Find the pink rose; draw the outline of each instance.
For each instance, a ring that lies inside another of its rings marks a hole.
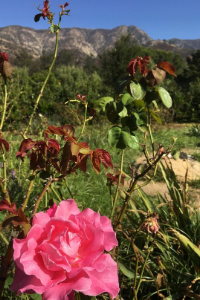
[[[96,213],[92,210],[88,208],[80,212],[74,200],[70,199],[61,202],[58,207],[55,205],[46,212],[38,212],[33,219],[32,227],[25,239],[15,239],[13,244],[14,250],[14,258],[16,269],[14,280],[12,284],[11,289],[19,295],[22,293],[37,293],[43,295],[43,300],[74,300],[74,291],[80,292],[86,295],[94,296],[107,291],[114,299],[119,291],[119,287],[117,271],[117,265],[109,254],[105,254],[103,250],[110,251],[118,244],[109,219]]]

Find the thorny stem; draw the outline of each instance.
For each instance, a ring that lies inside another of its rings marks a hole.
[[[114,214],[115,209],[118,196],[120,183],[121,183],[121,178],[123,171],[123,163],[124,153],[124,149],[121,154],[120,170],[119,178],[118,181],[115,195],[114,199],[113,204],[111,215],[110,217],[111,221],[112,221]]]
[[[0,179],[0,188],[3,198],[9,202],[11,205],[11,203],[8,191],[7,189],[4,189],[4,187],[2,179]]]
[[[28,203],[28,202],[31,192],[34,182],[36,172],[34,170],[32,174],[33,178],[30,182],[28,187],[26,196],[24,201],[22,205],[22,211],[24,211]]]
[[[84,120],[81,132],[77,140],[78,143],[80,139],[83,134],[83,133],[85,129],[86,122],[87,118],[87,104],[88,106],[87,102],[83,105],[85,105],[85,109]]]
[[[50,186],[52,182],[56,180],[57,179],[53,179],[51,176],[44,188],[39,196],[36,201],[34,209],[32,213],[32,217],[36,214],[40,203],[44,195]]]
[[[156,166],[159,161],[160,161],[162,157],[165,153],[163,151],[157,158],[152,165],[150,165],[140,174],[136,175],[134,181],[131,186],[128,190],[126,194],[126,197],[121,211],[119,215],[117,223],[114,228],[117,230],[122,221],[124,215],[129,202],[131,198],[131,195],[135,189],[137,185],[138,180],[143,177],[151,170],[153,166]]]
[[[5,78],[4,91],[5,94],[4,99],[4,104],[2,117],[0,126],[0,130],[2,130],[5,118],[7,105],[7,99],[8,95],[7,90],[7,85],[6,80]]]
[[[32,120],[34,116],[38,106],[40,99],[43,95],[43,92],[49,78],[53,67],[57,57],[58,47],[58,42],[59,30],[61,21],[62,13],[60,13],[59,16],[58,30],[56,32],[56,41],[54,53],[54,56],[46,78],[43,84],[37,99],[35,103],[33,111],[30,117],[29,122],[23,134],[23,137],[26,138],[26,134],[27,134],[29,129],[32,124]]]

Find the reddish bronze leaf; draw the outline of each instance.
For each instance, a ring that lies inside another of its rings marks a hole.
[[[71,125],[65,124],[67,125],[65,125],[58,127],[52,126],[48,126],[48,128],[49,129],[45,130],[45,134],[55,134],[63,136],[65,136],[69,137],[69,138],[74,136],[74,134],[75,130],[73,126]]]
[[[53,157],[57,157],[60,151],[60,145],[58,141],[54,139],[47,139],[48,141],[48,150],[49,154]]]
[[[90,155],[81,155],[78,157],[77,166],[78,167],[84,172],[86,172],[87,162],[88,156]]]
[[[105,150],[103,149],[96,148],[95,151],[91,151],[91,160],[93,167],[98,174],[100,171],[100,162],[102,162],[106,170],[109,167],[113,168],[113,166],[110,154]]]
[[[24,139],[21,144],[19,150],[16,155],[17,159],[19,156],[22,160],[24,158],[28,151],[34,147],[36,143],[31,139],[30,138],[28,139]]]
[[[176,70],[173,65],[169,64],[171,63],[165,62],[164,61],[157,64],[158,69],[159,68],[176,77],[176,73],[175,75]]]
[[[16,206],[15,203],[10,204],[7,200],[3,200],[1,201],[0,202],[0,211],[5,210],[6,210],[14,214],[17,214]]]
[[[0,138],[0,147],[2,151],[3,154],[4,152],[4,146],[7,152],[8,150],[9,152],[9,143],[4,139]]]
[[[150,58],[149,56],[141,57],[138,56],[138,57],[130,61],[127,67],[127,71],[133,78],[136,72],[138,67],[139,67],[139,70],[140,74],[147,74],[148,70],[147,71],[146,65],[150,64],[149,63]]]
[[[72,156],[71,151],[71,144],[68,142],[67,141],[63,149],[63,152],[60,165],[61,172],[62,174],[66,173],[69,162]]]

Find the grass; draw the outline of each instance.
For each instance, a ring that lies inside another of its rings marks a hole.
[[[70,175],[68,179],[69,186],[75,199],[80,205],[82,208],[89,207],[103,214],[109,215],[111,207],[109,191],[106,185],[107,180],[105,174],[111,170],[105,171],[102,164],[101,172],[98,176],[93,169],[90,162],[88,160],[88,168],[86,173],[79,171],[75,174]],[[20,135],[4,133],[3,137],[10,143],[10,150],[8,156],[8,168],[9,188],[11,189],[12,193],[11,197],[13,201],[18,203],[21,202],[29,182],[28,178],[31,173],[29,170],[29,160],[25,158],[23,163],[19,159],[17,160],[15,156],[21,142],[23,138]],[[155,146],[156,145],[162,144],[166,150],[173,142],[173,138],[177,138],[175,148],[179,150],[187,148],[188,149],[192,149],[194,152],[193,156],[199,160],[200,158],[200,149],[196,146],[199,141],[199,138],[195,136],[188,136],[188,128],[190,128],[190,124],[174,124],[172,125],[165,125],[157,127],[153,130]],[[92,126],[87,126],[84,134],[81,140],[88,143],[91,149],[99,148],[107,150],[111,154],[115,173],[119,170],[120,155],[115,153],[108,144],[107,139],[107,133],[110,126],[106,121]],[[125,153],[124,164],[124,171],[131,175],[130,165],[133,165],[137,158],[143,155],[141,146],[139,150],[126,149]],[[31,203],[33,203],[35,196],[41,189],[43,183],[38,179],[34,187],[35,193],[33,192],[31,196]],[[61,192],[65,199],[71,197],[65,185],[62,185]],[[19,178],[19,172],[20,174],[20,181],[14,180],[11,179],[10,169],[14,169],[16,173],[16,178]],[[139,142],[143,145],[143,133],[139,132],[137,135]],[[48,192],[48,198],[55,197],[54,193]],[[76,129],[76,136],[79,135],[81,129],[80,127]],[[32,140],[36,140],[36,136],[31,136]],[[157,179],[159,181],[159,175]]]
[[[107,182],[106,173],[112,171],[107,169],[107,172],[101,164],[101,171],[99,175],[93,169],[90,161],[88,158],[88,167],[85,173],[79,170],[75,173],[67,177],[68,188],[64,182],[59,182],[54,184],[54,191],[50,188],[47,194],[48,201],[52,202],[52,200],[58,202],[58,198],[67,199],[73,197],[81,210],[88,207],[104,215],[110,216],[111,210],[111,201]],[[139,293],[139,299],[145,300],[152,293],[151,300],[158,299],[155,292],[155,279],[159,271],[156,261],[156,257],[160,256],[164,263],[166,259],[166,274],[169,272],[172,265],[181,273],[176,275],[174,270],[169,277],[170,283],[168,288],[171,289],[171,283],[175,282],[175,277],[179,275],[181,283],[188,275],[190,282],[193,278],[193,269],[189,269],[190,262],[186,266],[188,269],[186,271],[184,258],[180,256],[180,264],[178,260],[179,257],[173,249],[174,253],[170,250],[175,242],[171,237],[172,244],[168,243],[171,247],[166,246],[162,238],[162,234],[158,238],[158,246],[154,244],[154,240],[150,241],[154,245],[154,249],[150,256],[148,265],[153,275],[148,272],[148,267],[145,274],[150,280],[142,284]],[[23,200],[29,182],[28,178],[31,173],[29,170],[29,161],[26,157],[23,163],[15,157],[17,151],[22,140],[21,135],[12,135],[5,133],[2,137],[8,140],[11,146],[11,151],[8,155],[8,184],[10,191],[12,201],[19,207]],[[176,147],[177,150],[188,149],[192,149],[192,155],[199,158],[199,150],[196,145],[199,141],[199,137],[187,135],[189,125],[175,125],[165,125],[153,129],[155,145],[163,144],[165,150],[173,144],[173,138],[177,138]],[[111,154],[115,173],[119,170],[120,155],[115,153],[108,144],[107,139],[107,133],[110,126],[108,123],[101,123],[87,127],[81,140],[87,142],[91,149],[100,148],[105,149]],[[152,207],[152,211],[157,211],[160,215],[161,225],[164,231],[165,236],[169,235],[168,229],[172,221],[177,225],[173,219],[173,214],[168,207],[168,203],[164,205],[157,197],[140,197],[134,194],[134,199],[136,203],[136,208],[147,213],[148,209],[147,203]],[[118,238],[120,246],[119,251],[119,260],[124,263],[127,268],[134,272],[135,268],[135,255],[130,248],[130,242],[124,238],[121,232],[118,232]],[[124,218],[123,223],[126,229],[124,232],[132,237],[135,231],[144,215],[138,213],[134,213],[130,210],[127,218]],[[142,147],[138,150],[127,149],[125,152],[124,165],[124,171],[131,175],[131,171],[128,165],[133,165],[137,158],[143,155],[142,151]],[[120,273],[121,286],[121,292],[124,299],[133,299],[133,279],[127,278]],[[44,182],[38,175],[31,195],[28,210],[31,211],[35,198],[40,192],[43,186]],[[145,238],[145,232],[141,231],[138,236],[136,241],[138,246],[141,250],[141,254],[145,257],[147,249],[144,242]],[[20,180],[11,178],[10,169],[15,169],[17,179],[20,175]],[[141,145],[143,143],[143,132],[136,135]],[[45,209],[44,199],[41,203],[40,210]],[[195,188],[200,181],[190,182],[190,186],[194,184]],[[81,128],[76,128],[76,137],[80,134]],[[4,253],[4,248],[1,246],[0,253]],[[34,136],[30,137],[34,140],[38,139]],[[180,269],[181,264],[184,268]],[[176,290],[175,286],[172,290]],[[188,225],[188,222],[183,223]],[[140,269],[142,265],[140,262]]]

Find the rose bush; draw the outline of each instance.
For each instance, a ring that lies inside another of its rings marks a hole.
[[[53,300],[57,299],[61,300],[70,300],[74,299],[74,291],[81,292],[86,295],[94,296],[107,291],[113,298],[117,296],[119,289],[117,270],[117,265],[109,254],[104,253],[104,250],[109,251],[113,249],[117,244],[115,233],[112,228],[110,220],[106,217],[99,214],[88,208],[81,212],[72,198],[61,202],[58,207],[56,204],[46,212],[40,212],[35,215],[33,219],[32,226],[25,239],[15,239],[13,244],[14,250],[14,258],[16,270],[14,280],[10,290],[17,291],[18,296],[21,293],[35,293],[42,294],[43,300]]]

